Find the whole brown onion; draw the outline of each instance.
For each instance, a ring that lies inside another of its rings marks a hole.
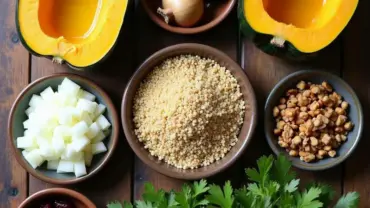
[[[203,0],[162,0],[162,4],[163,8],[158,8],[157,12],[163,16],[167,24],[172,20],[178,25],[184,27],[190,27],[196,24],[201,18],[204,12],[204,4]]]

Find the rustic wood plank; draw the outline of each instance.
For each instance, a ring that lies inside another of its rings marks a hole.
[[[155,52],[165,47],[180,43],[187,43],[191,42],[209,45],[219,49],[226,53],[237,62],[237,50],[238,28],[236,15],[236,11],[234,11],[219,25],[207,32],[201,34],[191,35],[181,35],[172,33],[165,30],[153,23],[139,3],[138,3],[136,12],[136,24],[141,26],[136,28],[137,41],[136,54],[137,64],[139,64]],[[154,184],[156,188],[162,188],[166,190],[174,189],[178,190],[185,181],[174,179],[163,175],[151,169],[144,164],[135,156],[135,171],[134,196],[135,200],[140,198],[143,190],[143,183],[148,181]],[[233,178],[233,183],[237,184],[240,176],[244,174],[243,170],[237,162],[236,164],[224,172],[208,179],[209,181],[223,183],[227,179]]]
[[[300,63],[296,62],[289,62],[266,54],[257,48],[249,40],[244,40],[244,46],[242,49],[243,56],[242,65],[249,78],[256,93],[259,110],[259,120],[254,138],[246,151],[245,158],[246,161],[245,166],[255,165],[256,159],[260,157],[263,154],[273,154],[267,143],[264,133],[263,121],[264,117],[264,106],[268,95],[277,82],[289,74],[299,70],[311,68],[324,70],[340,75],[340,38],[337,41],[331,44],[328,48],[321,51],[319,55],[312,60]],[[335,188],[338,197],[341,192],[342,168],[343,167],[339,166],[326,171],[315,172],[304,171],[296,169],[303,184],[313,181],[318,181],[330,184]]]
[[[108,59],[96,68],[90,69],[83,71],[77,71],[70,69],[65,65],[59,65],[53,64],[49,59],[32,56],[32,70],[31,79],[34,80],[40,77],[60,72],[67,72],[79,74],[89,78],[95,82],[105,90],[112,99],[118,113],[120,112],[120,106],[123,92],[126,84],[133,71],[133,54],[129,49],[133,48],[134,36],[132,27],[133,19],[134,1],[129,1],[128,11],[127,11],[124,24],[115,47]],[[80,184],[67,186],[67,187],[78,191],[84,194],[92,200],[99,207],[105,207],[108,201],[119,200],[131,200],[131,179],[133,154],[125,140],[122,130],[120,130],[120,140],[113,156],[106,166],[94,177]],[[30,194],[46,188],[56,186],[54,185],[45,183],[31,176],[30,175],[29,190]]]
[[[0,24],[2,28],[0,30],[0,165],[1,169],[0,178],[0,207],[10,207],[14,208],[19,206],[22,201],[27,197],[27,175],[25,171],[17,162],[12,153],[10,142],[7,135],[7,125],[9,112],[12,105],[18,95],[28,83],[29,75],[29,54],[22,46],[18,35],[17,34],[14,18],[15,14],[14,10],[15,6],[15,1],[0,1]]]
[[[351,157],[345,162],[344,185],[344,192],[353,191],[359,192],[361,196],[360,205],[359,207],[370,207],[370,163],[369,159],[370,133],[369,125],[370,121],[370,111],[368,107],[370,104],[370,84],[369,80],[370,76],[369,65],[368,49],[370,46],[368,39],[370,35],[370,25],[368,21],[364,21],[370,19],[370,14],[368,10],[370,7],[370,1],[360,1],[356,12],[344,33],[344,40],[343,49],[344,57],[343,62],[344,66],[343,71],[343,77],[354,89],[358,96],[362,105],[364,114],[364,131],[360,143]]]

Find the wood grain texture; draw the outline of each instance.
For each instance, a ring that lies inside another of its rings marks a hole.
[[[123,92],[126,84],[133,71],[133,54],[129,49],[133,48],[132,44],[134,37],[132,31],[133,15],[134,3],[130,0],[124,24],[114,49],[106,60],[96,67],[82,71],[77,71],[70,69],[65,65],[59,65],[53,64],[49,59],[32,56],[32,68],[31,79],[34,80],[43,76],[61,72],[67,72],[79,74],[92,80],[105,90],[113,101],[118,113],[120,112],[120,106]],[[131,179],[133,154],[125,140],[122,130],[120,130],[120,140],[116,149],[112,157],[106,166],[95,176],[80,184],[65,186],[78,191],[84,194],[94,202],[99,207],[105,207],[107,202],[115,200],[131,200]],[[29,190],[30,194],[46,188],[56,186],[54,185],[45,183],[31,176],[29,184]]]
[[[244,167],[255,166],[256,160],[259,157],[264,154],[273,154],[267,143],[264,133],[263,118],[264,120],[264,107],[267,97],[274,86],[283,78],[289,74],[304,69],[317,69],[329,71],[338,75],[340,74],[340,40],[336,41],[326,49],[321,52],[318,56],[311,60],[303,63],[289,62],[283,60],[266,54],[254,46],[255,45],[247,40],[244,40],[244,44],[242,50],[241,49],[243,55],[242,64],[247,75],[251,82],[256,94],[259,111],[259,121],[257,125],[257,130],[251,143],[246,149]],[[339,166],[326,171],[316,172],[303,171],[296,169],[303,184],[314,181],[327,183],[333,186],[337,193],[338,197],[341,193],[342,167]]]
[[[0,207],[9,208],[9,207],[16,208],[27,196],[27,175],[24,169],[19,165],[14,157],[13,157],[9,139],[7,133],[7,126],[9,111],[18,94],[27,85],[29,76],[29,68],[28,62],[29,56],[26,50],[24,50],[20,42],[16,29],[14,19],[15,15],[14,11],[15,5],[14,1],[4,1],[0,1],[0,57]]]
[[[142,62],[152,54],[157,51],[168,46],[181,43],[191,43],[189,42],[205,44],[219,49],[228,54],[232,59],[237,60],[237,50],[238,28],[235,10],[219,25],[207,32],[194,35],[181,35],[169,32],[163,29],[152,22],[141,6],[138,0],[137,7],[135,13],[136,25],[139,25],[135,29],[137,39],[136,54],[137,65]],[[135,181],[134,194],[134,199],[140,199],[143,189],[143,183],[147,181],[153,183],[158,188],[163,188],[167,190],[173,189],[178,190],[184,181],[167,177],[151,169],[144,164],[137,158],[135,158],[135,170],[134,177]],[[233,177],[235,183],[237,183],[240,176],[244,174],[237,162],[236,164],[225,172],[208,179],[209,181],[216,182],[218,181],[224,183],[224,180]]]
[[[344,56],[343,63],[344,64],[343,73],[344,78],[354,90],[357,94],[361,102],[364,114],[364,131],[360,142],[353,154],[345,163],[344,186],[344,192],[353,191],[359,192],[361,196],[360,203],[360,207],[370,207],[370,155],[369,151],[370,145],[370,112],[369,108],[370,104],[370,84],[369,55],[368,51],[370,44],[368,40],[370,33],[370,22],[369,24],[370,15],[369,11],[370,5],[370,1],[360,1],[356,12],[343,34],[344,38],[343,51]]]

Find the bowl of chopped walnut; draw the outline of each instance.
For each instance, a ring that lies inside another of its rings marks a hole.
[[[359,100],[353,89],[343,80],[336,75],[321,71],[311,70],[304,70],[290,74],[279,82],[274,88],[267,99],[265,106],[264,125],[268,143],[275,154],[285,154],[291,159],[294,166],[306,170],[323,170],[336,166],[345,160],[353,152],[361,137],[363,126],[363,117],[362,108]]]

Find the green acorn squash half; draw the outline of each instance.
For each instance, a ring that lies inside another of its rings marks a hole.
[[[293,59],[303,59],[314,54],[327,46],[334,41],[345,27],[351,18],[358,4],[358,0],[239,0],[238,9],[238,16],[242,33],[249,39],[255,43],[255,45],[268,54]]]
[[[124,18],[127,6],[128,0],[17,0],[16,24],[20,38],[24,46],[32,53],[39,56],[53,57],[53,60],[60,63],[64,61],[73,68],[81,69],[92,66],[102,60],[109,52],[113,47],[119,34]]]

